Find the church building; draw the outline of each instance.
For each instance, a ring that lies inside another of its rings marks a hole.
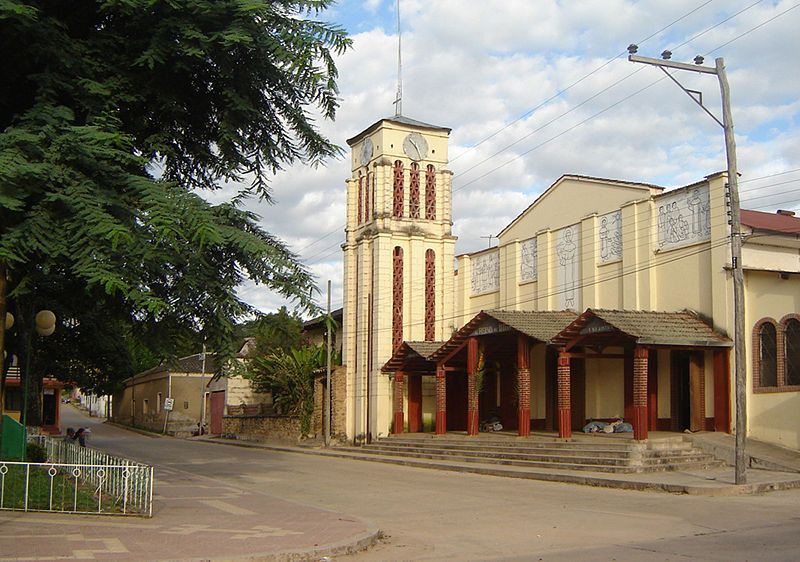
[[[394,433],[459,431],[477,435],[481,422],[493,418],[522,437],[537,429],[568,438],[590,420],[624,420],[632,425],[634,439],[647,440],[648,431],[733,431],[733,293],[727,176],[718,172],[689,185],[669,190],[651,184],[564,174],[499,233],[497,247],[454,257],[451,173],[447,168],[449,129],[397,116],[380,120],[351,139],[353,176],[347,181],[347,219],[344,264],[343,364],[338,376],[345,376],[344,431],[348,440],[361,443]],[[800,219],[790,212],[767,213],[742,210],[743,263],[745,275],[748,435],[800,450]]]

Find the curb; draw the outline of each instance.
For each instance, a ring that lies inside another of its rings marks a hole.
[[[571,484],[638,491],[649,491],[709,497],[719,497],[761,494],[774,491],[780,491],[800,488],[800,479],[776,482],[768,482],[741,485],[727,484],[722,487],[711,487],[661,482],[646,482],[608,478],[587,475],[524,471],[463,465],[444,465],[427,463],[423,461],[404,459],[390,459],[366,456],[360,457],[338,452],[334,450],[305,449],[297,447],[274,445],[264,443],[207,438],[198,441],[215,444],[292,453],[307,454],[412,467],[473,474]]]
[[[273,553],[253,554],[233,558],[227,557],[218,557],[203,559],[203,562],[238,562],[245,560],[256,562],[298,562],[312,560],[317,560],[328,557],[330,558],[354,554],[370,548],[383,538],[384,534],[380,529],[373,528],[352,539],[348,539],[327,546],[302,549],[291,549]]]

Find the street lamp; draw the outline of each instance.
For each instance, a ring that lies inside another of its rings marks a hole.
[[[671,61],[671,52],[665,50],[662,54],[662,60],[637,55],[638,47],[632,43],[628,48],[628,61],[657,66],[698,105],[723,128],[726,150],[731,231],[730,235],[734,298],[735,398],[736,421],[735,460],[735,484],[746,484],[745,452],[747,424],[746,399],[744,303],[744,283],[743,266],[741,257],[742,243],[736,150],[728,80],[723,57],[715,58],[715,67],[703,66],[704,58],[699,55],[694,58],[694,65]],[[670,69],[717,75],[722,99],[722,122],[704,106],[699,92],[687,89],[666,69]]]
[[[32,335],[27,339],[26,346],[25,371],[20,375],[24,377],[23,396],[23,400],[21,416],[21,424],[27,429],[28,391],[30,375],[30,369],[32,350]],[[56,316],[51,310],[41,310],[35,316],[34,320],[36,333],[40,336],[47,337],[54,333],[56,324]]]

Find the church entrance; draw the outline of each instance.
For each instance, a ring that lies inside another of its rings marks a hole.
[[[677,350],[671,352],[671,430],[676,431],[700,431],[705,429],[704,356],[702,351],[696,351]]]

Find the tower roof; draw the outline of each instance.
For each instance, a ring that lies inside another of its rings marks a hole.
[[[374,132],[384,122],[389,122],[411,127],[430,130],[445,131],[448,133],[453,129],[447,127],[443,127],[426,123],[404,116],[392,116],[380,119],[364,130],[346,141],[348,145],[352,146],[361,140],[365,136]]]

